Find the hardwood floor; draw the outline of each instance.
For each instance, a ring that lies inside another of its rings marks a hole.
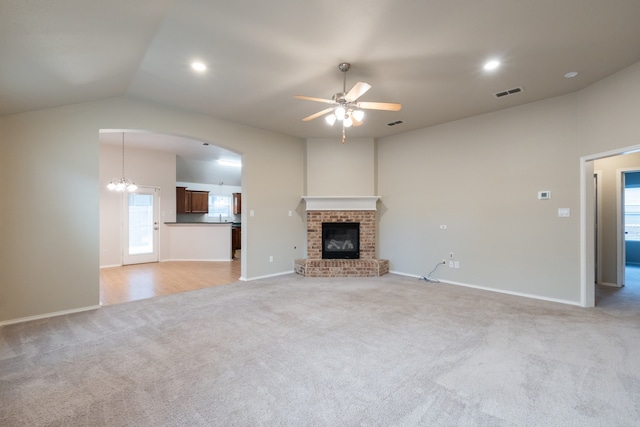
[[[100,269],[100,297],[101,305],[108,305],[149,298],[213,286],[232,283],[238,281],[240,276],[240,259],[235,259],[229,262],[184,261],[141,264],[104,268]]]

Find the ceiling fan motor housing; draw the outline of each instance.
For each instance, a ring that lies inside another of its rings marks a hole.
[[[345,100],[346,94],[346,92],[338,92],[333,95],[332,100],[333,100],[340,104],[344,104],[347,103],[346,98]]]

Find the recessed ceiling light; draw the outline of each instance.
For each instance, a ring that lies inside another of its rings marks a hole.
[[[483,69],[487,71],[489,71],[497,69],[500,65],[500,61],[496,60],[490,60],[484,64]]]
[[[194,71],[202,72],[206,71],[207,67],[204,63],[195,61],[197,62],[192,62],[191,65],[192,69],[196,70]]]
[[[579,73],[575,71],[571,71],[573,72],[569,72],[564,75],[565,78],[572,78],[576,77]]]

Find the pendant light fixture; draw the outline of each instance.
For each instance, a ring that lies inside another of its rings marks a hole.
[[[124,131],[122,134],[122,174],[119,180],[115,178],[111,180],[107,187],[107,188],[112,191],[125,192],[123,191],[134,192],[138,188],[136,184],[131,180],[126,178],[124,174]]]

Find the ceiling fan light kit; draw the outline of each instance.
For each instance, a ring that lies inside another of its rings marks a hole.
[[[293,97],[299,99],[325,103],[333,105],[333,106],[313,114],[302,119],[304,121],[309,121],[321,116],[326,115],[325,119],[328,125],[333,126],[337,120],[342,122],[342,143],[344,143],[346,136],[345,129],[352,126],[359,126],[363,124],[364,114],[363,109],[367,109],[387,111],[399,111],[402,105],[398,103],[374,102],[358,102],[358,99],[368,91],[371,87],[368,83],[362,82],[357,82],[348,93],[346,90],[346,74],[352,66],[348,63],[340,63],[338,66],[339,70],[344,73],[343,84],[343,91],[337,93],[330,99],[319,98],[299,95]]]

